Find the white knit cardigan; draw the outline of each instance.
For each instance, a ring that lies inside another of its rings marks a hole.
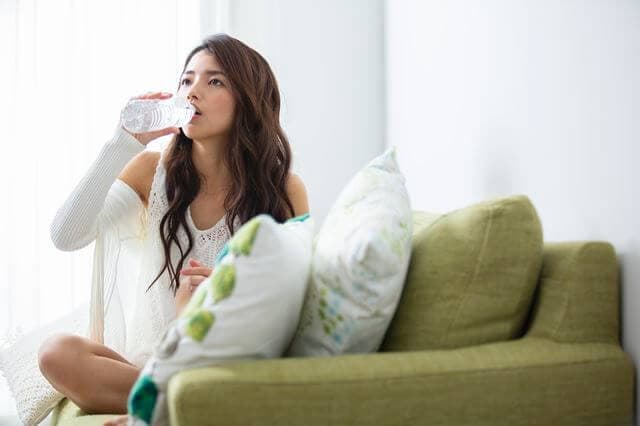
[[[105,146],[85,177],[60,209],[51,226],[51,235],[56,246],[64,250],[72,250],[95,239],[90,309],[89,338],[112,348],[140,368],[151,356],[155,345],[176,315],[174,296],[169,288],[170,278],[167,269],[151,288],[146,290],[163,266],[165,258],[159,231],[159,224],[168,207],[165,189],[165,173],[162,157],[157,164],[146,210],[137,193],[124,182],[116,178],[128,161],[145,147],[119,126],[114,136]],[[230,237],[224,218],[208,230],[198,230],[193,222],[189,207],[186,219],[195,242],[190,255],[211,268],[218,253]],[[178,265],[180,253],[176,246],[171,245],[171,265]],[[187,235],[181,226],[177,235],[184,249],[187,245]]]
[[[118,280],[118,275],[124,267],[132,272],[131,277],[137,277],[137,271],[131,271],[131,264],[127,266],[123,251],[132,250],[130,260],[141,255],[144,238],[140,231],[145,229],[142,222],[144,207],[136,193],[117,177],[127,163],[146,147],[123,130],[119,124],[113,136],[102,148],[98,156],[80,182],[58,211],[50,227],[51,238],[57,248],[67,251],[76,250],[85,246],[95,240],[90,306],[85,303],[77,307],[69,314],[26,334],[17,336],[4,343],[0,355],[0,368],[15,400],[18,416],[24,425],[38,424],[64,396],[50,385],[40,372],[38,362],[38,352],[45,339],[55,333],[68,333],[81,335],[111,346],[118,352],[126,353],[126,320],[122,306],[131,303],[131,292],[120,293],[120,289],[126,290],[131,279]],[[144,353],[139,358],[138,366],[144,363]]]
[[[95,240],[92,278],[88,337],[98,343],[106,344],[140,367],[150,356],[153,342],[158,339],[163,329],[175,314],[173,303],[167,288],[161,288],[161,281],[152,287],[148,297],[141,297],[138,285],[139,280],[149,278],[140,276],[139,264],[143,261],[158,265],[162,256],[157,247],[153,247],[145,220],[146,214],[143,204],[135,191],[117,177],[128,162],[146,147],[118,125],[112,138],[105,144],[85,175],[58,211],[51,224],[50,231],[52,241],[57,248],[67,251],[77,250]],[[136,327],[133,322],[140,320],[136,310],[145,312],[141,323]],[[153,312],[148,312],[153,309],[142,304],[158,304]]]
[[[153,353],[155,345],[176,316],[174,298],[169,286],[168,270],[147,292],[146,289],[164,264],[164,255],[159,236],[159,221],[166,211],[167,203],[164,185],[165,172],[162,159],[158,163],[152,184],[148,209],[144,207],[137,193],[124,182],[117,178],[127,163],[146,147],[118,125],[110,141],[106,142],[87,172],[57,212],[50,226],[51,239],[58,249],[66,251],[77,250],[95,241],[90,302],[77,308],[70,314],[17,339],[7,348],[0,350],[0,366],[15,400],[19,417],[24,424],[38,424],[64,396],[53,388],[40,373],[37,358],[38,350],[45,339],[52,334],[60,332],[83,335],[114,350],[141,369]],[[230,237],[223,218],[209,230],[197,230],[188,209],[187,221],[195,241],[191,256],[210,266],[220,250]],[[177,265],[180,251],[173,244],[171,254],[172,265]],[[177,233],[182,246],[186,248],[186,234],[182,228]]]

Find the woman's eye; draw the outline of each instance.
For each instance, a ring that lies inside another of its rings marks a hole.
[[[209,84],[215,85],[213,86],[223,85],[222,81],[218,79],[214,79],[209,82]],[[190,84],[190,80],[188,79],[184,79],[180,81],[180,85]]]

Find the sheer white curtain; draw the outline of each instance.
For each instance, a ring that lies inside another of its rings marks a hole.
[[[190,49],[199,43],[203,35],[201,10],[207,2],[196,0],[106,0],[96,1],[68,0],[0,0],[0,80],[2,84],[0,107],[0,340],[19,332],[27,332],[66,313],[89,297],[92,245],[73,253],[57,252],[50,239],[49,225],[57,209],[84,173],[118,123],[120,111],[129,97],[149,91],[175,91],[183,62]],[[15,409],[4,380],[0,378],[0,417],[14,415]]]

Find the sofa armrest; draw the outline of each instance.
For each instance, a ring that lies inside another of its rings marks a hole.
[[[561,243],[546,243],[544,247],[543,264],[531,317],[531,324],[527,335],[533,337],[543,337],[560,342],[597,342],[616,343],[620,342],[618,261],[613,246],[605,242],[565,242]]]
[[[387,425],[420,424],[440,425],[599,424],[632,424],[634,372],[632,362],[619,346],[601,343],[583,344],[563,344],[540,338],[524,338],[518,340],[450,350],[411,352],[393,352],[313,358],[290,358],[238,362],[181,372],[169,381],[168,398],[171,424],[177,426],[198,424],[259,425],[303,424],[307,426],[337,424],[362,425]]]

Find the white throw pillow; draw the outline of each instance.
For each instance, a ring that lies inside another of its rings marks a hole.
[[[310,280],[299,326],[290,347],[286,352],[286,356],[325,356],[346,353],[364,353],[377,351],[394,314],[402,291],[410,259],[412,227],[411,207],[403,176],[399,170],[394,148],[390,148],[357,173],[339,195],[315,239]]]
[[[290,343],[297,326],[306,290],[310,267],[314,224],[308,214],[278,225],[270,215],[259,215],[244,224],[229,241],[219,257],[211,276],[201,283],[176,321],[170,325],[151,358],[145,365],[129,396],[128,409],[134,424],[168,424],[166,397],[167,386],[171,377],[181,370],[208,366],[241,359],[279,358]]]
[[[62,393],[53,388],[40,371],[38,360],[38,351],[43,342],[51,335],[57,333],[72,333],[86,338],[89,321],[89,307],[85,304],[77,308],[69,314],[21,336],[7,348],[0,351],[0,370],[6,378],[9,388],[16,403],[17,414],[23,424],[28,425],[35,425],[41,422],[64,397]]]

